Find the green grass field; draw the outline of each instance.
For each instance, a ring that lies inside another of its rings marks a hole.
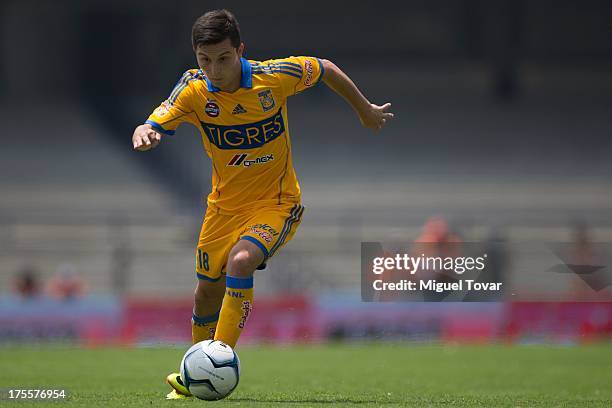
[[[557,406],[561,407],[592,406],[612,407],[612,345],[573,346],[437,346],[402,344],[362,344],[281,348],[275,347],[243,347],[238,349],[242,364],[242,375],[239,387],[228,399],[216,403],[191,399],[186,401],[164,401],[168,388],[162,379],[179,364],[183,350],[175,348],[122,349],[118,348],[87,349],[62,347],[0,347],[0,387],[6,397],[6,388],[66,388],[70,394],[69,400],[57,403],[0,401],[0,406],[76,406],[80,407],[213,405],[218,406],[282,406],[301,407],[324,406],[460,406],[511,407]]]

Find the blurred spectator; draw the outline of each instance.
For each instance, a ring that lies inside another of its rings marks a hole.
[[[40,295],[41,289],[40,283],[36,269],[30,266],[27,266],[18,272],[13,285],[15,293],[21,297],[25,299],[31,299],[36,297]]]
[[[47,293],[53,298],[64,300],[71,300],[83,296],[87,290],[87,286],[83,279],[78,275],[75,265],[68,263],[66,263],[59,266],[55,275],[47,284]]]
[[[439,216],[429,218],[426,222],[420,235],[415,241],[412,251],[413,257],[440,257],[440,258],[461,256],[462,252],[462,242],[461,238],[452,232],[447,221]],[[457,281],[456,275],[442,269],[439,270],[424,269],[416,272],[413,276],[416,281],[417,278],[428,279],[434,279],[438,282],[446,282],[448,283]],[[435,292],[425,291],[423,295],[425,301],[443,301],[452,291]]]
[[[416,239],[416,243],[433,243],[437,245],[427,247],[431,248],[436,247],[441,249],[447,246],[450,248],[454,247],[458,249],[458,246],[446,244],[461,244],[461,239],[450,231],[448,222],[443,217],[435,216],[437,217],[432,217],[427,220],[424,226],[420,236]]]

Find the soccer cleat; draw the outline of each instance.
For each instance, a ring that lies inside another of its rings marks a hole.
[[[166,400],[178,400],[187,399],[191,397],[189,397],[185,395],[177,393],[176,390],[173,389],[171,392],[166,395]]]
[[[166,383],[170,385],[174,391],[167,395],[166,399],[179,399],[183,397],[191,397],[192,395],[182,382],[181,378],[179,373],[170,373],[166,378]],[[179,395],[174,396],[174,393]]]

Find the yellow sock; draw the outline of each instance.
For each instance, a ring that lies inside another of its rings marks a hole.
[[[192,339],[193,345],[201,341],[212,339],[214,338],[216,328],[219,317],[219,311],[215,314],[210,316],[202,317],[197,316],[193,312],[192,321]]]
[[[226,276],[226,291],[219,316],[218,326],[213,339],[220,340],[234,348],[241,333],[252,310],[253,294],[253,277],[241,278]]]

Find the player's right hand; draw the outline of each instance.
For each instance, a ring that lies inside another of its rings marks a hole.
[[[134,132],[132,139],[133,144],[133,148],[138,151],[146,151],[156,147],[160,143],[161,139],[161,134],[152,129],[151,125],[147,124],[144,124],[137,127]]]

